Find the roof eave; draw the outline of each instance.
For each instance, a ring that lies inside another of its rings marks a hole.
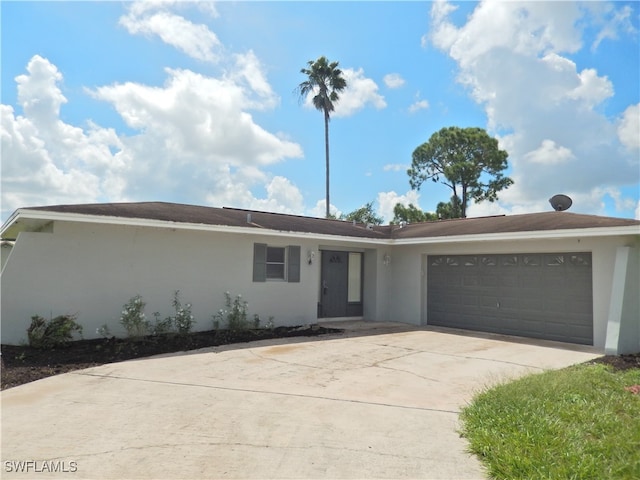
[[[546,230],[474,234],[447,236],[421,237],[406,239],[395,239],[394,244],[399,245],[432,244],[441,243],[464,243],[473,242],[506,241],[540,239],[553,239],[576,238],[601,237],[640,235],[640,226],[636,225],[629,226],[607,227],[580,228],[553,230]]]
[[[328,241],[339,239],[344,242],[366,244],[389,244],[389,239],[385,238],[381,239],[377,238],[339,235],[321,234],[316,233],[285,230],[277,230],[256,226],[235,226],[180,222],[130,217],[95,215],[22,209],[15,212],[2,227],[1,238],[5,238],[5,232],[19,232],[25,230],[17,227],[21,220],[38,220],[44,223],[59,221],[98,224],[142,227],[215,232],[295,238],[309,238]],[[11,238],[7,237],[6,239],[15,239],[16,235]]]
[[[167,228],[184,230],[235,233],[281,237],[315,239],[329,241],[339,239],[343,242],[378,245],[404,245],[501,241],[543,239],[577,238],[640,235],[640,225],[609,227],[600,227],[491,233],[408,238],[400,239],[362,237],[282,230],[255,227],[202,224],[117,216],[108,216],[24,209],[17,209],[1,227],[0,238],[7,240],[14,240],[19,232],[26,230],[19,223],[24,220],[31,220],[45,223],[56,221],[159,228]]]

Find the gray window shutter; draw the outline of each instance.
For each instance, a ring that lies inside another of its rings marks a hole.
[[[266,268],[267,244],[260,244],[256,243],[254,246],[253,273],[253,282],[266,282]]]
[[[288,270],[287,281],[291,283],[300,283],[300,254],[301,246],[288,246]]]

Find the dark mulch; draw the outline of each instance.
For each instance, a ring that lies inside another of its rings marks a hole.
[[[605,356],[597,358],[591,361],[591,363],[598,363],[610,365],[614,370],[625,370],[629,369],[636,368],[640,369],[640,351],[639,353],[614,356]]]
[[[312,336],[343,332],[342,330],[327,328],[316,325],[292,327],[278,327],[273,329],[247,330],[240,331],[216,330],[192,333],[184,336],[172,335],[148,337],[137,339],[119,339],[115,338],[73,341],[62,347],[48,350],[37,349],[27,346],[1,345],[1,386],[2,390],[50,376],[109,363],[161,354],[192,350],[208,347],[276,338]]]

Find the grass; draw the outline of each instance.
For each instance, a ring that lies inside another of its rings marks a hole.
[[[640,368],[616,372],[609,366],[597,364],[583,364],[561,370],[532,375],[490,389],[479,394],[461,413],[462,435],[468,439],[471,452],[479,456],[493,479],[640,479],[640,394],[635,394],[624,388],[640,384]]]

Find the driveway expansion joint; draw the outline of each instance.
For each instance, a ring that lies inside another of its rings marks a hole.
[[[379,402],[369,402],[360,400],[339,398],[316,395],[301,394],[263,390],[233,387],[228,387],[217,385],[209,385],[148,379],[121,376],[105,375],[87,372],[69,372],[72,375],[86,376],[119,380],[139,382],[145,382],[164,385],[189,387],[241,392],[247,393],[266,394],[280,396],[304,398],[329,401],[334,402],[362,404],[366,405],[433,412],[449,414],[459,415],[460,411],[456,410],[452,410],[431,408],[407,405],[401,405]]]
[[[373,345],[392,348],[402,348],[410,351],[414,354],[424,353],[441,356],[459,358],[502,364],[512,365],[527,368],[533,368],[544,372],[546,369],[538,366],[503,360],[491,359],[469,355],[464,355],[449,353],[445,353],[436,351],[420,349],[416,349],[408,347],[400,347],[377,343],[375,342],[366,342]],[[403,357],[401,356],[397,358]]]

